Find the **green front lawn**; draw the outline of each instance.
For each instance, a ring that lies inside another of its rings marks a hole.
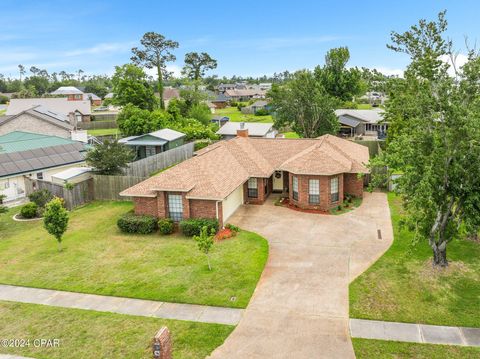
[[[472,358],[476,358],[480,357],[480,348],[444,345],[439,345],[399,342],[364,339],[353,338],[352,341],[357,359],[368,359],[375,358],[379,359],[383,358],[400,359],[414,358],[419,359],[446,358],[455,359]]]
[[[222,109],[216,109],[214,114],[211,116],[228,116],[232,122],[251,122],[272,123],[273,119],[271,115],[261,116],[256,116],[252,114],[243,114],[239,111],[237,107],[227,107]]]
[[[89,135],[96,136],[119,136],[120,134],[118,128],[111,128],[109,129],[95,129],[87,130],[87,132]]]
[[[117,229],[116,222],[119,216],[132,208],[131,202],[95,202],[71,212],[69,227],[63,242],[64,252],[58,253],[55,240],[42,228],[42,221],[32,222],[14,222],[11,217],[19,208],[0,216],[0,283],[79,292],[167,301],[231,307],[246,307],[259,279],[268,255],[268,245],[266,240],[253,233],[241,231],[237,237],[216,243],[211,252],[212,271],[208,270],[206,258],[198,249],[193,239],[178,235],[162,236],[157,233],[149,235],[124,235]]]
[[[453,326],[480,327],[480,253],[480,243],[462,239],[455,239],[447,245],[447,255],[451,265],[444,270],[434,270],[431,265],[432,253],[426,240],[412,246],[413,233],[399,227],[399,223],[402,216],[401,199],[390,192],[388,196],[394,230],[394,242],[388,251],[371,267],[350,285],[350,317],[356,318]]]
[[[224,325],[200,323],[133,316],[76,309],[67,309],[33,304],[29,304],[0,301],[0,339],[19,339],[30,340],[30,346],[13,348],[1,346],[0,352],[4,354],[14,354],[44,359],[85,358],[123,358],[127,359],[152,358],[151,342],[156,332],[163,326],[167,326],[171,332],[173,345],[173,357],[177,359],[182,358],[203,358],[210,354],[214,349],[222,344],[234,327]],[[42,348],[35,348],[34,339],[60,339],[58,347]]]

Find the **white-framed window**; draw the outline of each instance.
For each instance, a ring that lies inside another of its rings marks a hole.
[[[309,179],[309,203],[312,204],[319,204],[320,202],[320,184],[318,179]]]
[[[173,194],[168,194],[168,204],[169,216],[172,220],[177,221],[178,221],[182,220],[183,216],[183,206],[182,197],[181,195]]]
[[[36,177],[38,180],[42,180],[44,179],[43,172],[38,172],[37,174],[36,172]]]
[[[146,146],[146,157],[152,156],[156,154],[156,150],[155,146]]]
[[[331,202],[338,202],[339,200],[339,178],[337,177],[331,178],[330,183]]]
[[[248,195],[249,198],[257,198],[258,196],[258,189],[257,178],[251,177],[253,178],[249,178],[247,183]]]
[[[298,178],[295,176],[293,176],[292,179],[292,190],[293,198],[294,200],[298,200]]]
[[[82,122],[82,115],[79,113],[77,113],[75,114],[77,123]]]

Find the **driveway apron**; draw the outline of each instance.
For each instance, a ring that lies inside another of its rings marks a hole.
[[[263,205],[244,205],[228,220],[244,229],[258,233],[269,241],[269,259],[250,302],[239,324],[223,345],[212,353],[211,358],[355,358],[349,334],[348,325],[349,321],[348,284],[366,269],[388,249],[393,238],[390,216],[386,195],[382,193],[366,193],[362,204],[358,209],[342,215],[326,215],[305,213],[273,205],[272,197]]]

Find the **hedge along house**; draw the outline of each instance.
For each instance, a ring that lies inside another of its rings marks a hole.
[[[368,148],[334,136],[326,135],[316,139],[250,138],[244,129],[235,139],[218,142],[198,151],[196,156],[121,192],[120,196],[128,196],[133,198],[136,214],[151,215],[161,218],[170,217],[176,221],[186,218],[217,218],[222,226],[239,206],[246,203],[262,204],[272,192],[277,192],[289,197],[291,202],[301,208],[327,210],[341,204],[345,194],[363,197],[363,179],[357,175],[369,172],[365,165],[369,159]]]

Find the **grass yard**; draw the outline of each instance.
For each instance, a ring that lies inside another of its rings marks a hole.
[[[352,338],[354,348],[357,359],[385,358],[398,359],[407,359],[413,358],[420,359],[443,358],[458,359],[480,357],[480,348],[472,347],[453,346],[445,345],[439,345],[412,343],[376,340]]]
[[[111,128],[109,129],[95,129],[87,130],[87,132],[89,135],[96,136],[109,136],[111,135],[116,136],[120,135],[118,128]]]
[[[14,354],[44,359],[83,358],[129,358],[133,359],[146,358],[152,358],[151,342],[154,335],[162,326],[166,325],[172,334],[173,350],[173,357],[177,359],[184,358],[204,358],[223,342],[233,329],[233,326],[210,324],[132,316],[75,309],[66,309],[33,304],[29,304],[0,301],[0,315],[2,322],[0,329],[0,339],[30,339],[30,347],[16,348],[1,347],[2,354]],[[41,348],[35,348],[33,340],[40,339],[60,339],[59,347]]]
[[[69,227],[63,241],[64,251],[59,253],[54,239],[43,229],[42,222],[16,222],[10,217],[19,210],[10,210],[8,214],[0,215],[0,232],[2,236],[0,243],[0,283],[106,295],[230,307],[246,307],[259,279],[268,255],[268,241],[253,233],[242,231],[236,238],[215,243],[211,253],[212,272],[208,270],[206,258],[198,249],[194,240],[180,235],[162,236],[158,233],[149,235],[125,235],[117,229],[116,222],[119,216],[132,208],[131,202],[94,202],[71,212]],[[231,297],[237,298],[231,302]]]
[[[239,111],[237,107],[227,107],[222,109],[216,109],[214,114],[211,116],[228,116],[232,122],[253,122],[268,123],[272,123],[273,119],[271,115],[261,116],[256,116],[252,114],[243,114]]]
[[[300,136],[295,132],[286,132],[284,133],[285,137],[286,138],[300,138]]]
[[[399,222],[402,216],[401,199],[391,192],[388,196],[394,230],[394,242],[388,251],[371,267],[350,285],[350,317],[357,318],[453,326],[480,327],[480,261],[480,243],[461,239],[455,239],[447,245],[447,254],[450,264],[446,270],[434,270],[431,265],[432,253],[426,240],[412,246],[413,233],[399,227]]]
[[[346,213],[351,211],[359,207],[362,203],[362,198],[356,197],[352,197],[352,201],[349,203],[345,201],[344,201],[342,205],[332,208],[328,212],[333,215],[338,215]]]
[[[373,106],[370,104],[357,104],[357,109],[373,109]]]

